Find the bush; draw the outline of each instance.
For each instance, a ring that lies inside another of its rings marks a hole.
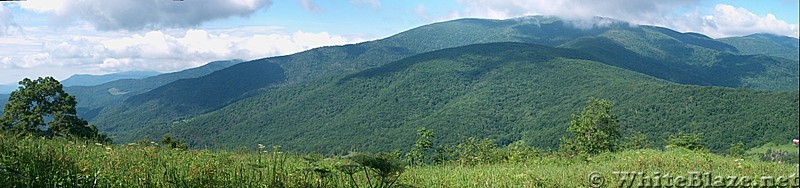
[[[654,142],[649,140],[648,139],[646,135],[642,133],[636,133],[631,136],[625,137],[623,142],[621,146],[621,149],[626,150],[634,150],[652,148],[654,144]]]
[[[680,132],[676,135],[670,135],[666,142],[667,147],[680,147],[692,150],[698,151],[705,150],[705,148],[702,139],[702,133],[692,134],[687,134]]]

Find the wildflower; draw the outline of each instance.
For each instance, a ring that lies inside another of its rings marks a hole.
[[[264,149],[266,147],[262,144],[258,144],[258,148],[260,149]]]
[[[103,144],[99,143],[95,143],[95,145],[99,146],[103,146]]]

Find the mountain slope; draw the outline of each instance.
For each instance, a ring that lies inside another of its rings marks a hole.
[[[602,37],[583,37],[561,45],[561,47],[577,49],[595,56],[597,60],[606,64],[619,67],[678,83],[705,86],[716,86],[754,88],[771,91],[797,91],[800,83],[798,70],[800,62],[787,59],[761,55],[736,55],[707,50],[699,50],[694,47],[682,47],[683,50],[678,50],[671,52],[657,51],[652,54],[665,54],[664,56],[658,55],[646,55],[646,52],[636,52],[646,50],[634,49],[624,46],[612,38]],[[711,60],[701,58],[710,55]],[[687,52],[681,56],[680,51]],[[706,55],[698,55],[706,52]]]
[[[413,56],[383,66],[329,79],[282,87],[267,89],[260,95],[241,100],[211,113],[179,122],[137,128],[115,134],[117,141],[126,142],[147,136],[152,137],[167,133],[186,139],[195,147],[235,148],[262,143],[320,152],[344,152],[352,150],[385,151],[413,145],[415,130],[423,126],[436,131],[438,139],[445,143],[453,143],[460,138],[468,136],[495,138],[503,145],[521,139],[540,147],[556,147],[559,138],[566,135],[566,123],[572,113],[578,113],[589,97],[609,98],[616,103],[615,113],[619,114],[625,132],[640,131],[660,140],[680,130],[687,132],[704,132],[710,147],[716,150],[725,149],[731,142],[742,141],[756,145],[771,141],[788,139],[798,131],[798,92],[765,92],[743,89],[679,85],[642,74],[593,61],[591,55],[575,50],[515,43],[495,43],[452,48]]]
[[[131,96],[143,93],[166,84],[182,79],[193,78],[209,74],[215,71],[226,68],[241,62],[241,60],[229,60],[227,61],[215,61],[202,66],[177,72],[163,74],[142,79],[132,79],[118,80],[95,86],[82,86],[64,87],[65,91],[76,97],[78,104],[77,109],[80,117],[90,120],[94,118],[98,113],[108,106],[119,103]]]
[[[253,61],[278,64],[283,70],[287,80],[282,86],[288,86],[380,66],[413,55],[434,50],[486,42],[522,42],[577,49],[593,56],[592,60],[677,83],[708,86],[742,87],[781,91],[796,91],[798,87],[798,61],[762,56],[743,56],[729,54],[739,52],[735,47],[695,33],[680,33],[664,28],[649,26],[633,26],[624,22],[603,18],[596,18],[592,20],[565,20],[552,17],[537,16],[506,20],[463,19],[432,24],[420,27],[380,40],[350,45],[318,48],[295,54]],[[203,83],[221,82],[210,78],[195,81],[170,84],[163,87],[176,87],[172,89],[165,88],[157,94],[144,94],[136,100],[124,103],[100,114],[95,123],[107,127],[125,127],[150,126],[158,124],[168,124],[214,110],[227,104],[231,100],[202,101],[206,99],[191,99],[198,103],[182,104],[175,100],[160,100],[159,98],[181,98],[192,95],[188,93],[166,91],[188,91],[184,88],[198,87],[192,93],[216,93],[218,88],[202,86]],[[238,74],[227,74],[232,78],[212,75],[221,73],[212,73],[209,77],[246,81],[250,78],[237,76],[262,74],[259,69],[249,69],[244,63],[225,69]],[[243,98],[245,93],[254,88],[227,88],[235,92],[227,98]],[[152,114],[162,114],[156,118],[135,111],[155,110]],[[151,124],[144,124],[129,119],[150,120]],[[118,116],[121,112],[139,117]],[[188,109],[177,106],[198,106]]]
[[[740,54],[749,55],[753,55],[757,54],[766,55],[790,59],[797,61],[800,57],[800,39],[790,37],[767,34],[755,34],[751,35],[738,37],[733,37],[718,39],[721,41],[736,47],[739,51]]]
[[[129,72],[113,73],[114,74],[97,75],[79,74],[73,75],[66,79],[61,81],[62,85],[66,87],[73,86],[93,86],[117,80],[126,79],[139,79],[157,75],[162,73],[151,71],[127,71]]]
[[[133,96],[125,100],[126,105],[117,105],[109,107],[104,113],[115,113],[122,121],[129,120],[123,118],[150,117],[143,119],[136,119],[140,124],[155,124],[159,122],[170,122],[172,117],[178,117],[198,111],[209,109],[216,109],[242,98],[245,93],[264,87],[277,85],[287,81],[282,68],[274,63],[256,61],[244,62],[241,66],[251,71],[247,73],[259,73],[247,75],[231,69],[224,69],[196,79],[182,79],[154,89],[143,94]],[[104,129],[108,131],[117,131],[113,124],[105,124]],[[172,93],[180,93],[183,95],[172,95]],[[100,117],[99,122],[105,121]],[[127,130],[123,128],[119,130]]]

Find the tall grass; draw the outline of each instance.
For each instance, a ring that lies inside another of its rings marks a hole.
[[[318,155],[301,155],[282,152],[279,147],[268,148],[255,146],[237,151],[179,150],[158,146],[154,143],[142,143],[126,145],[105,145],[63,138],[46,139],[36,138],[17,138],[0,134],[0,187],[356,187],[375,187],[379,185],[400,187],[588,187],[587,176],[594,171],[606,177],[606,185],[613,187],[619,184],[619,179],[613,175],[612,171],[635,171],[685,174],[690,171],[711,172],[716,175],[760,176],[765,175],[775,176],[797,174],[798,164],[770,163],[751,160],[744,160],[682,149],[654,150],[650,149],[601,154],[590,158],[567,158],[554,155],[540,155],[524,161],[467,165],[457,162],[434,165],[408,166],[405,171],[367,170],[366,165],[359,166],[358,160],[364,161],[363,155],[355,160],[345,157],[325,157]],[[395,183],[392,175],[386,182],[379,182],[381,173],[390,172],[400,176]],[[391,162],[366,158],[368,164],[382,164]]]
[[[446,165],[424,166],[413,169],[406,173],[401,181],[423,187],[589,187],[589,181],[588,176],[593,172],[602,176],[605,181],[603,187],[617,187],[621,185],[621,178],[613,173],[617,171],[640,172],[651,175],[656,172],[663,174],[670,173],[673,177],[678,175],[689,177],[691,172],[709,172],[713,175],[727,176],[750,177],[773,176],[797,177],[798,169],[798,164],[772,163],[719,156],[715,154],[693,151],[681,148],[676,148],[663,151],[650,149],[634,150],[612,153],[606,153],[586,159],[551,157],[546,156],[539,159],[521,163],[505,163],[485,165]]]

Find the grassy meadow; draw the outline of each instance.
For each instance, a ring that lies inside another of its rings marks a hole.
[[[758,160],[728,157],[706,152],[689,150],[681,148],[628,150],[585,157],[571,157],[561,155],[557,152],[537,152],[526,155],[497,154],[503,156],[493,162],[483,163],[466,163],[455,161],[447,161],[436,164],[400,165],[400,169],[386,169],[377,164],[382,160],[374,160],[370,163],[353,156],[333,157],[294,154],[282,152],[280,147],[254,146],[238,151],[181,150],[160,146],[154,142],[142,142],[123,145],[109,145],[59,137],[53,139],[33,138],[20,138],[0,134],[0,184],[4,187],[590,187],[589,175],[593,173],[603,178],[601,187],[620,187],[620,177],[612,173],[616,171],[635,171],[688,176],[691,171],[707,172],[723,176],[796,176],[798,165],[794,163],[765,162]],[[509,156],[526,156],[521,159]],[[496,148],[494,154],[503,149]],[[369,157],[379,155],[362,154]]]

